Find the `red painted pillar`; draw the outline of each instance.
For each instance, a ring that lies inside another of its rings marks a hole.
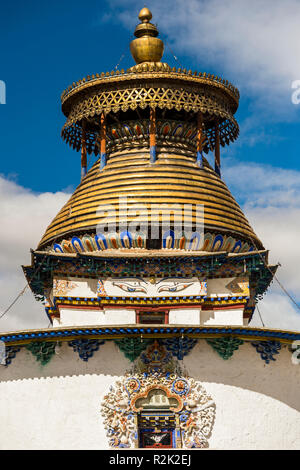
[[[218,175],[221,176],[220,154],[220,133],[219,124],[219,120],[217,117],[215,125],[215,170]]]
[[[150,162],[153,163],[156,161],[156,110],[151,108],[150,109]]]
[[[106,118],[104,114],[104,113],[101,114],[101,118],[100,141],[100,170],[102,170],[106,165]]]
[[[82,123],[82,128],[81,147],[81,180],[84,178],[87,172],[87,158],[86,139],[86,125],[84,120]]]
[[[203,159],[202,146],[204,138],[203,133],[203,117],[201,112],[199,110],[197,118],[197,163],[200,168],[203,168]]]

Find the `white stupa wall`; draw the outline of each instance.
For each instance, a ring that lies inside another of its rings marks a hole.
[[[114,308],[107,307],[103,309],[99,308],[92,309],[82,308],[83,309],[71,307],[66,308],[60,307],[60,318],[54,319],[53,323],[53,327],[64,326],[110,325],[133,325],[137,323],[136,309]],[[243,309],[239,308],[207,310],[203,310],[200,308],[181,308],[169,309],[169,325],[223,325],[240,326],[244,324],[243,315]]]
[[[138,278],[117,278],[91,279],[76,277],[64,277],[54,276],[53,287],[49,300],[53,307],[55,299],[59,315],[54,319],[53,326],[74,326],[99,324],[100,325],[118,324],[122,325],[135,324],[137,316],[134,309],[108,307],[104,308],[96,302],[98,297],[128,298],[166,298],[173,297],[186,299],[190,296],[206,296],[216,299],[242,298],[249,295],[248,277],[242,276],[238,277],[209,279],[201,282],[198,278],[185,279],[181,278],[156,279],[146,278],[142,281]],[[208,311],[202,311],[201,307],[189,308],[179,308],[169,303],[165,308],[170,310],[169,317],[169,324],[212,325],[244,325],[243,308],[218,309],[213,307]],[[79,303],[83,300],[94,300],[88,305],[81,307]],[[66,298],[68,303],[64,303]]]
[[[106,325],[133,325],[137,323],[136,309],[116,308],[98,308],[88,309],[90,308],[60,307],[60,318],[54,319],[52,327],[69,326]],[[243,309],[239,308],[203,310],[200,308],[169,308],[169,324],[176,325],[223,325],[240,326],[246,323],[243,318]]]
[[[244,309],[240,308],[220,309],[221,308],[213,310],[201,310],[201,325],[227,325],[236,326],[243,325],[243,310]]]
[[[70,326],[93,325],[112,325],[116,324],[121,325],[136,324],[136,314],[135,310],[131,309],[110,308],[98,309],[63,308],[60,308],[60,319],[52,326]]]
[[[114,343],[106,341],[88,362],[83,362],[65,342],[59,350],[59,354],[54,356],[49,364],[43,367],[35,359],[29,351],[22,349],[8,367],[0,366],[0,449],[108,449],[108,442],[99,409],[103,398],[109,388],[132,365]],[[300,365],[292,365],[291,354],[285,345],[277,356],[277,360],[267,365],[253,347],[248,343],[242,344],[230,360],[223,360],[204,340],[200,340],[189,355],[182,361],[191,376],[199,380],[216,404],[216,416],[211,436],[209,441],[211,449],[300,449]]]

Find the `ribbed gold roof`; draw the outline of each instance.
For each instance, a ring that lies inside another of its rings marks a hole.
[[[252,239],[259,248],[263,246],[256,236],[240,208],[225,184],[204,159],[204,169],[199,169],[191,152],[178,150],[175,146],[169,145],[164,148],[158,148],[158,158],[154,165],[149,163],[149,148],[131,149],[116,152],[111,154],[104,170],[99,171],[99,162],[95,163],[69,200],[54,219],[47,229],[38,247],[44,248],[63,239],[69,239],[73,236],[88,233],[95,234],[97,225],[103,221],[103,215],[99,214],[102,205],[111,204],[115,209],[118,218],[119,196],[127,197],[128,209],[138,210],[156,204],[178,204],[179,210],[185,204],[204,204],[204,226],[205,232],[221,233],[246,241],[253,246]],[[195,223],[196,214],[193,210],[189,215],[189,221]],[[164,222],[166,215],[160,212],[159,217],[160,222]],[[136,214],[127,220],[135,219]]]

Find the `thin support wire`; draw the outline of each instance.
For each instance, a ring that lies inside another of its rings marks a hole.
[[[166,37],[162,35],[161,34],[163,41],[164,39],[164,42],[168,48],[170,50],[171,54],[175,60],[180,66],[182,70],[183,68],[183,67],[177,56],[176,56],[170,46]]]
[[[295,300],[289,293],[285,288],[281,282],[280,282],[275,273],[272,272],[272,271],[267,264],[264,258],[259,251],[254,241],[250,235],[249,237],[251,241],[252,241],[253,245],[258,252],[259,255],[265,266],[272,275],[272,276],[276,281],[282,290],[289,298],[296,307],[300,310],[300,306],[299,305]]]
[[[32,281],[41,268],[48,254],[47,252],[46,252],[41,261],[41,262],[32,275],[26,285],[19,293],[16,297],[6,309],[0,316],[0,320],[8,313],[13,306],[24,293],[29,286],[29,281]],[[55,242],[58,237],[56,237],[53,241]]]
[[[261,321],[263,326],[264,328],[265,326],[265,325],[262,318],[260,311],[258,307],[258,304],[256,307]]]
[[[25,292],[28,287],[28,282],[23,289],[20,292],[17,296],[13,301],[0,316],[0,319],[2,319],[8,312],[13,306],[17,301]]]

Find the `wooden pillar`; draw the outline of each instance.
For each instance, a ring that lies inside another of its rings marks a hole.
[[[175,436],[176,448],[182,448],[182,442],[181,433],[180,422],[178,414],[176,412],[175,419]]]
[[[81,147],[81,180],[86,176],[87,170],[87,158],[86,139],[86,124],[84,120],[82,123],[82,128]]]
[[[203,168],[203,160],[202,145],[204,140],[203,129],[203,117],[201,112],[199,110],[197,118],[197,163],[200,168]]]
[[[151,108],[150,109],[150,162],[153,163],[156,161],[156,110]]]
[[[138,420],[138,416],[136,412],[134,415],[134,424],[135,428],[134,439],[134,448],[139,448],[139,435]]]
[[[215,170],[218,175],[221,176],[220,154],[220,133],[219,124],[219,120],[217,117],[215,125]]]
[[[102,113],[100,123],[101,121],[100,138],[100,170],[102,170],[106,165],[106,118],[104,114],[105,113]]]

